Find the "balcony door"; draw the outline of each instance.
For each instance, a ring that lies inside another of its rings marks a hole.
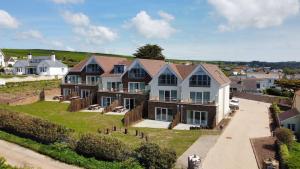
[[[135,99],[133,98],[124,98],[124,107],[129,110],[130,110],[134,109],[135,105]]]
[[[196,125],[207,126],[207,112],[203,111],[188,111],[187,114],[187,123],[190,124]]]

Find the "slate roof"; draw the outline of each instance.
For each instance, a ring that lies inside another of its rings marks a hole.
[[[300,114],[298,110],[296,108],[292,108],[292,109],[286,111],[279,114],[278,117],[279,115],[279,120],[282,121],[283,121],[292,117],[294,117]]]
[[[223,73],[217,65],[209,64],[201,64],[206,70],[220,85],[229,84],[231,82],[229,78]]]
[[[60,61],[58,60],[53,61],[51,60],[45,60],[39,63],[44,64],[46,64],[50,67],[68,67]]]
[[[138,59],[142,65],[143,65],[146,70],[150,75],[151,77],[155,76],[166,63],[164,60],[160,60],[144,59]]]

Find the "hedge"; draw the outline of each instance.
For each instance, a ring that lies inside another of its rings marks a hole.
[[[130,162],[126,161],[122,162],[109,162],[96,160],[95,158],[87,158],[78,154],[74,151],[70,149],[67,145],[60,143],[52,144],[48,145],[42,144],[32,140],[25,138],[20,137],[4,132],[0,131],[0,139],[2,139],[19,145],[37,152],[48,156],[52,158],[60,161],[65,163],[74,165],[88,169],[141,169],[141,166],[135,162]]]
[[[117,139],[107,136],[101,135],[87,134],[83,134],[77,143],[76,149],[75,149],[77,153],[81,154],[88,157],[95,157],[96,159],[112,161],[123,161],[127,159],[130,156],[131,152],[129,148],[123,143]]]
[[[34,140],[41,143],[48,144],[56,142],[62,140],[67,139],[69,134],[71,130],[66,128],[63,126],[52,123],[45,120],[26,115],[20,113],[12,112],[5,110],[0,110],[0,129],[16,135]]]

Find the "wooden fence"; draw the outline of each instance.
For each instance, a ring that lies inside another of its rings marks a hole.
[[[118,100],[114,100],[110,105],[105,108],[104,112],[110,112],[116,107],[120,105]]]
[[[123,121],[125,126],[127,127],[141,120],[142,120],[142,114],[144,106],[144,103],[142,103],[142,104],[136,107],[130,111],[127,112],[124,117],[124,121]]]
[[[180,123],[180,112],[177,112],[173,117],[173,118],[168,128],[171,129],[173,129],[176,125]]]
[[[91,94],[91,96],[84,98],[73,98],[72,97],[71,102],[69,106],[69,111],[74,112],[75,112],[88,107],[88,106],[92,104],[93,100],[93,96]]]

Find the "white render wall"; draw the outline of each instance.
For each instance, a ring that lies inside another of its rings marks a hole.
[[[281,122],[281,125],[283,125],[283,127],[288,128],[288,124],[295,124],[295,130],[296,132],[300,132],[300,116],[298,115],[299,116],[292,117],[285,120]]]
[[[25,70],[26,72],[25,67],[22,67],[22,72],[17,72],[17,68],[15,66],[13,69],[13,73],[16,75],[25,75],[26,74]]]
[[[37,74],[42,75],[50,76],[54,75],[63,76],[67,74],[68,70],[67,66],[66,68],[65,66],[63,71],[62,68],[63,67],[47,67],[47,71],[45,72],[40,72],[40,70],[38,66],[37,68]]]
[[[218,124],[230,111],[229,104],[229,95],[230,85],[227,85],[222,87],[219,89],[218,100],[217,106],[218,104],[217,113],[217,118],[216,120]]]

